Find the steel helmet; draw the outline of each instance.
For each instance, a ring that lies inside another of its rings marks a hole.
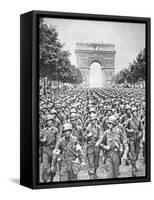
[[[72,130],[72,125],[69,123],[65,123],[63,126],[63,131]]]
[[[90,119],[91,120],[96,120],[97,118],[97,114],[91,114]]]
[[[53,108],[50,112],[50,114],[57,114],[57,111],[54,109]]]
[[[124,109],[124,105],[122,103],[120,106],[121,109]]]
[[[132,107],[132,112],[137,111],[137,108],[136,107]]]
[[[89,110],[89,112],[95,112],[95,108],[93,107],[92,106]]]
[[[116,126],[117,124],[117,117],[113,115],[109,117],[107,121],[107,123],[110,123]]]
[[[70,118],[71,122],[72,121],[77,119],[77,117],[76,113],[71,113]]]
[[[131,109],[131,106],[127,104],[125,107],[126,111],[127,110]]]
[[[108,111],[112,111],[112,107],[111,106],[107,106],[106,110]]]
[[[70,113],[76,113],[76,109],[74,108],[73,107],[70,111]]]
[[[100,102],[99,107],[103,107],[103,104],[101,103]]]
[[[53,115],[47,115],[46,120],[46,121],[53,120],[54,122],[55,119]]]

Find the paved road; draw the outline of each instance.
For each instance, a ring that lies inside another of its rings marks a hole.
[[[138,170],[137,171],[136,176],[137,174],[137,177],[141,176],[145,176],[145,168],[144,159],[140,150],[139,158],[136,165]],[[131,166],[121,165],[120,167],[120,171],[119,178],[122,177],[132,177],[131,172]],[[104,179],[108,178],[106,176],[105,166],[101,159],[100,158],[99,168],[97,169],[97,173],[98,179]],[[86,167],[80,171],[78,175],[78,180],[88,180],[89,178],[87,169]],[[59,177],[58,173],[57,173],[54,179],[54,183],[55,182],[59,181]],[[40,182],[41,180],[42,165],[42,163],[40,166]],[[101,154],[100,155],[102,158]]]

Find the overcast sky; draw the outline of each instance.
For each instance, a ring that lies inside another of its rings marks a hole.
[[[55,26],[59,34],[59,38],[63,44],[65,42],[65,49],[71,51],[71,57],[70,57],[72,64],[76,64],[76,56],[74,51],[75,49],[75,43],[78,42],[103,43],[111,43],[115,44],[116,55],[115,58],[115,68],[116,72],[124,68],[129,66],[129,63],[133,61],[136,57],[140,50],[145,47],[145,25],[143,24],[130,23],[110,22],[95,21],[85,20],[78,20],[62,19],[50,18],[46,18],[45,21],[50,25]]]

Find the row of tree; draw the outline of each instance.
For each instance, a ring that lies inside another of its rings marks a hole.
[[[113,81],[117,84],[120,84],[125,82],[132,83],[132,84],[136,83],[141,80],[145,80],[146,76],[145,72],[146,70],[146,52],[145,47],[144,49],[140,51],[135,60],[131,63],[130,62],[129,68],[124,68],[126,69],[122,70],[113,77]]]
[[[65,44],[62,44],[58,37],[58,33],[55,27],[54,26],[50,26],[41,19],[40,22],[39,46],[40,58],[40,80],[44,80],[44,84],[50,82],[50,86],[52,87],[55,82],[58,83],[58,86],[67,83],[77,85],[82,83],[83,79],[81,71],[73,65],[71,64],[70,59],[70,52],[63,49],[64,45]]]

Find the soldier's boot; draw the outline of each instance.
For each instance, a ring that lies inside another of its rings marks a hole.
[[[50,180],[50,182],[53,182],[53,177],[51,175]]]
[[[95,178],[93,179],[97,179],[97,174],[95,169],[94,173],[93,177]]]
[[[56,174],[55,172],[51,172],[50,175],[50,182],[53,182],[53,179]]]
[[[73,176],[73,180],[77,180],[77,174],[74,174]]]
[[[130,164],[128,158],[126,161],[126,166],[129,166]]]
[[[135,164],[134,169],[135,167],[135,172],[137,172],[137,168]]]
[[[94,179],[94,175],[93,174],[89,174],[90,180]]]
[[[135,165],[132,165],[132,176],[135,177],[136,177],[136,170]]]

